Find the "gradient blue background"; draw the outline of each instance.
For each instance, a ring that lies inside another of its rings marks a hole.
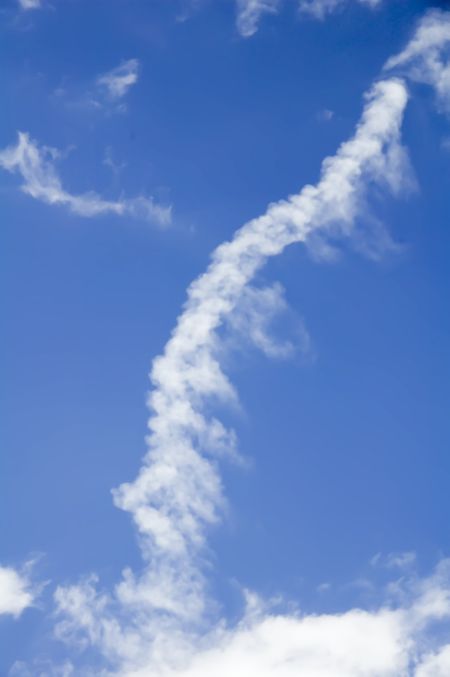
[[[388,56],[402,47],[426,2],[391,2],[375,13],[354,6],[322,23],[299,19],[291,4],[277,17],[265,18],[257,35],[245,41],[235,33],[232,2],[208,2],[184,21],[175,21],[181,5],[168,1],[55,0],[51,9],[19,15],[11,1],[0,15],[2,100],[0,148],[15,142],[17,130],[27,131],[43,145],[74,149],[59,163],[64,185],[74,193],[94,189],[107,197],[148,193],[174,205],[174,225],[165,232],[126,218],[104,217],[84,219],[21,194],[19,177],[1,173],[2,404],[0,501],[1,562],[17,564],[40,552],[37,576],[51,581],[40,603],[45,609],[54,585],[97,571],[105,587],[115,583],[124,565],[141,565],[130,518],[112,505],[110,489],[135,476],[145,449],[147,374],[153,357],[160,353],[179,313],[188,283],[205,268],[210,251],[246,220],[263,212],[267,204],[317,180],[321,161],[351,135],[362,108],[362,96]],[[449,550],[450,353],[449,349],[450,233],[448,228],[450,153],[444,148],[449,122],[435,112],[430,92],[419,87],[407,110],[404,133],[418,181],[418,192],[400,201],[387,197],[373,207],[402,249],[374,263],[345,246],[337,263],[317,263],[299,246],[268,264],[258,282],[282,281],[290,305],[306,322],[317,356],[315,362],[273,362],[256,353],[235,354],[229,367],[242,399],[244,415],[226,414],[238,431],[241,452],[251,461],[246,469],[223,466],[230,508],[222,526],[210,535],[216,567],[214,584],[230,614],[240,602],[234,580],[265,594],[286,594],[307,610],[340,609],[358,601],[362,593],[351,581],[383,575],[368,564],[376,552],[415,550],[424,571]],[[33,658],[37,650],[57,651],[49,642],[49,622],[39,609],[31,609],[16,623],[1,619],[0,675],[15,660]],[[140,80],[127,97],[127,113],[96,112],[79,103],[99,75],[131,57],[141,60]],[[107,146],[118,163],[126,163],[118,178],[103,162]],[[316,592],[322,582],[333,584],[326,594]],[[331,120],[323,120],[324,108],[335,112]]]

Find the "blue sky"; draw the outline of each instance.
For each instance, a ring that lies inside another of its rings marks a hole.
[[[0,675],[61,677],[70,675],[185,676],[240,674],[255,677],[390,675],[450,675],[449,448],[450,360],[448,186],[450,175],[450,15],[422,1],[164,1],[8,0],[0,9],[4,105],[0,128],[0,171],[3,309],[0,600]]]

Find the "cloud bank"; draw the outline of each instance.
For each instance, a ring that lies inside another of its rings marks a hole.
[[[39,146],[27,133],[19,132],[17,144],[0,151],[0,166],[7,171],[20,174],[23,180],[22,191],[33,198],[50,205],[64,205],[73,213],[83,217],[92,217],[104,214],[115,214],[119,216],[127,216],[144,220],[160,226],[168,226],[171,221],[171,207],[161,206],[154,202],[153,198],[142,196],[114,201],[105,200],[93,191],[79,195],[74,195],[63,188],[55,166],[55,158],[58,154],[54,150]]]
[[[436,625],[444,632],[449,630],[450,608],[450,561],[442,561],[430,578],[404,582],[403,601],[400,605],[388,600],[381,607],[370,611],[355,608],[343,613],[312,615],[298,614],[284,615],[268,611],[262,607],[250,608],[247,615],[236,628],[221,630],[214,638],[213,645],[205,648],[199,646],[188,667],[161,673],[177,677],[228,677],[235,674],[250,677],[405,677],[439,677],[448,676],[450,644],[444,644],[436,649],[429,632],[436,632]],[[147,667],[141,670],[119,673],[125,677],[155,677],[159,673]]]

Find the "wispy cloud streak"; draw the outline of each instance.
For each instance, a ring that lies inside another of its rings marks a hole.
[[[281,0],[236,0],[237,15],[236,23],[238,31],[243,37],[251,37],[258,29],[260,20],[264,14],[273,14],[277,12],[281,4]]]
[[[247,38],[255,34],[264,15],[278,13],[282,6],[284,0],[236,0],[237,17],[236,22],[237,29],[241,36]],[[353,0],[297,0],[299,11],[304,14],[316,19],[323,19],[328,15],[338,10],[355,1]],[[356,0],[358,4],[373,8],[381,4],[382,0]]]
[[[105,90],[108,96],[113,100],[117,100],[123,98],[131,87],[137,83],[139,71],[139,61],[136,59],[129,59],[110,71],[102,75],[97,78],[97,84],[99,88]]]
[[[395,71],[407,75],[410,79],[420,83],[424,83],[432,86],[438,98],[439,103],[443,110],[450,114],[450,13],[438,10],[431,10],[420,23],[412,39],[403,51],[387,60],[385,71]]]
[[[299,8],[301,12],[309,15],[317,19],[324,19],[327,15],[332,13],[337,10],[342,8],[349,3],[349,0],[299,0]],[[360,4],[368,7],[373,8],[381,4],[382,0],[356,0]]]
[[[23,178],[22,191],[33,198],[51,205],[64,205],[72,212],[83,217],[92,217],[108,213],[123,216],[128,216],[145,220],[161,226],[169,226],[171,219],[171,208],[158,205],[151,197],[142,196],[114,201],[105,200],[93,191],[76,196],[64,189],[55,166],[55,159],[57,151],[39,146],[27,133],[19,132],[17,144],[0,151],[0,166],[7,171],[20,174]]]

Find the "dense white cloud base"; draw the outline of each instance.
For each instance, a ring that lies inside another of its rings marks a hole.
[[[72,212],[83,217],[92,217],[103,214],[113,214],[146,220],[161,226],[167,226],[171,220],[171,208],[161,206],[154,202],[152,198],[142,196],[114,201],[105,200],[93,191],[79,195],[73,195],[64,189],[55,167],[55,160],[58,156],[57,151],[44,147],[40,147],[30,137],[27,133],[19,132],[17,144],[0,151],[0,167],[12,173],[18,173],[23,177],[22,191],[34,198],[51,205],[64,205]]]
[[[33,588],[28,576],[27,570],[20,572],[13,568],[0,566],[0,615],[9,615],[18,618],[25,609],[31,606],[35,598],[36,592]]]
[[[136,631],[126,637],[119,631],[119,625],[105,614],[105,600],[97,596],[94,590],[79,604],[86,590],[73,588],[69,594],[78,595],[77,605],[71,609],[72,623],[89,631],[89,641],[99,645],[106,660],[103,669],[84,667],[66,673],[89,677],[95,675],[130,677],[227,677],[231,675],[250,677],[396,677],[448,677],[450,669],[450,560],[443,560],[429,578],[401,577],[388,586],[383,604],[369,611],[357,607],[341,613],[305,614],[300,611],[287,613],[276,612],[249,594],[247,609],[241,621],[232,627],[220,622],[201,635],[181,631],[180,627],[166,625],[164,634],[158,629],[156,644],[147,618],[136,610]],[[42,673],[47,677],[60,673],[50,671]],[[164,627],[164,620],[160,618],[159,625]],[[139,660],[135,652],[139,644]]]

